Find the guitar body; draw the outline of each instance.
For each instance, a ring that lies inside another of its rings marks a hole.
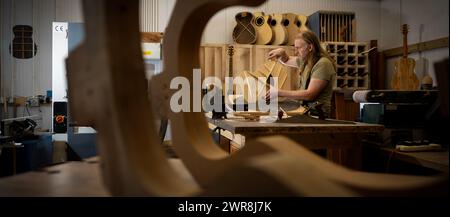
[[[234,29],[232,34],[234,42],[241,44],[252,44],[256,42],[256,30],[254,26],[253,27],[253,22],[254,16],[249,12],[242,12],[235,15],[236,23],[237,23]]]
[[[403,39],[403,55],[400,59],[395,62],[394,74],[391,83],[391,88],[395,90],[419,90],[419,81],[415,72],[415,60],[411,58],[408,58],[408,50],[407,37],[408,27],[405,23],[402,27]]]
[[[262,45],[266,45],[271,43],[272,42],[274,33],[270,25],[271,20],[271,16],[270,15],[266,15],[262,12],[258,12],[254,13],[254,24],[256,31],[256,35],[257,35],[255,44]]]
[[[33,42],[33,38],[32,36],[33,32],[33,28],[31,26],[25,25],[17,25],[13,27],[14,37],[10,47],[10,53],[16,58],[22,59],[26,59],[34,57],[37,53],[37,45]]]
[[[296,26],[297,16],[296,14],[290,13],[284,13],[285,19],[283,23],[283,24],[286,28],[288,35],[288,40],[287,45],[294,45],[294,40],[296,36],[299,32],[299,28]]]
[[[394,76],[391,82],[391,87],[395,90],[418,90],[419,85],[419,81],[415,73],[415,60],[411,58],[406,58],[401,57],[400,59],[395,62],[395,66],[394,70],[395,70]]]
[[[272,44],[273,45],[283,45],[287,43],[288,41],[288,33],[286,28],[283,24],[284,21],[285,23],[285,16],[282,14],[274,14],[273,16],[272,14],[271,25],[274,32],[274,38]]]
[[[299,30],[300,31],[305,31],[310,29],[307,26],[307,20],[308,22],[307,16],[303,15],[297,15],[297,18],[295,23],[297,27]]]

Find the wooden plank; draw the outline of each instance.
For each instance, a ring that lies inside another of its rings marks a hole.
[[[381,148],[384,154],[391,156],[396,159],[397,159],[417,165],[437,170],[445,173],[449,173],[449,154],[448,150],[441,152],[404,152],[394,151],[394,154],[392,148]]]
[[[437,39],[428,41],[425,42],[408,45],[408,54],[416,52],[430,50],[440,48],[448,47],[448,37],[445,37]],[[400,56],[403,54],[403,47],[395,47],[397,48],[388,49],[384,51],[383,51],[385,58]]]
[[[150,43],[160,43],[163,36],[163,33],[161,32],[141,32],[141,42]]]

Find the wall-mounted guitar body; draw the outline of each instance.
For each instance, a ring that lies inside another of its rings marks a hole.
[[[274,32],[274,38],[272,44],[273,45],[283,45],[287,43],[288,41],[288,35],[286,27],[282,24],[285,20],[285,18],[283,14],[273,14],[272,16],[271,23],[270,23]]]
[[[287,45],[294,45],[294,40],[299,31],[299,29],[296,24],[297,19],[297,15],[292,13],[285,13],[284,15],[285,17],[285,21],[284,19],[283,24],[286,28],[288,35],[288,40]]]
[[[262,45],[266,45],[271,43],[274,37],[273,38],[274,33],[270,25],[271,20],[271,16],[269,15],[265,15],[264,12],[257,12],[255,13],[254,14],[254,25],[256,29],[256,33],[257,37],[255,44]]]
[[[295,24],[299,30],[300,31],[310,30],[309,29],[307,26],[308,19],[307,16],[303,15],[297,15],[296,19]]]
[[[237,14],[236,14],[235,18],[237,23],[234,29],[232,34],[234,42],[241,44],[251,44],[255,43],[257,38],[256,33],[255,27],[253,25],[253,21],[254,17],[252,13],[248,12],[241,12]]]

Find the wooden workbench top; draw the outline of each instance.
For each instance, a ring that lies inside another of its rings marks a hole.
[[[383,147],[381,150],[395,158],[401,160],[421,166],[434,169],[445,173],[449,173],[449,150],[441,151],[432,151],[410,152],[403,152],[397,151],[392,148]]]
[[[256,121],[243,119],[243,118],[214,119],[207,117],[208,122],[236,134],[291,134],[314,133],[376,133],[384,131],[384,125],[355,122],[327,119],[328,123],[280,123],[276,122],[272,123],[263,123]],[[336,120],[336,124],[332,123]]]

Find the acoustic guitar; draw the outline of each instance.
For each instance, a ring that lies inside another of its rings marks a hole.
[[[402,27],[403,39],[403,56],[395,62],[395,65],[393,78],[391,81],[391,88],[395,90],[419,90],[419,81],[415,73],[415,60],[411,58],[408,58],[408,45],[407,41],[408,25],[404,24]]]
[[[283,22],[285,22],[286,17],[282,14],[273,14],[272,16],[271,23],[270,23],[272,28],[274,32],[274,38],[272,44],[273,45],[283,45],[287,43],[288,41],[288,33],[286,28],[283,24]]]
[[[299,30],[300,31],[310,30],[309,29],[307,26],[308,22],[307,16],[303,15],[297,15],[297,17],[295,23],[295,24]]]
[[[287,45],[294,45],[294,42],[295,38],[299,31],[299,29],[296,24],[297,19],[297,15],[292,13],[286,13],[284,14],[285,18],[283,24],[286,28],[288,35],[288,40]]]
[[[253,25],[253,21],[254,17],[252,13],[248,12],[241,12],[237,14],[236,13],[235,19],[237,24],[236,25],[233,31],[232,35],[234,42],[241,44],[252,44],[256,42],[256,30],[254,26]]]
[[[257,38],[255,44],[262,45],[266,45],[271,43],[272,42],[274,33],[270,25],[271,20],[271,16],[269,15],[265,15],[264,12],[257,12],[255,13],[254,14],[254,25],[256,29]]]
[[[291,13],[287,13],[285,14],[284,14],[286,19],[284,20],[283,24],[286,28],[288,33],[288,40],[287,44],[290,45],[294,45],[294,41],[297,34],[301,31],[308,30],[306,26],[307,21],[307,17],[303,15],[299,15]]]
[[[229,57],[228,72],[228,77],[233,78],[233,59],[234,51],[234,47],[233,45],[229,45],[227,49],[228,59]],[[227,89],[225,87],[226,84],[224,84],[223,89],[223,90]],[[235,93],[234,89],[235,89],[233,86],[233,94]],[[225,95],[226,95],[225,91],[224,94]]]

